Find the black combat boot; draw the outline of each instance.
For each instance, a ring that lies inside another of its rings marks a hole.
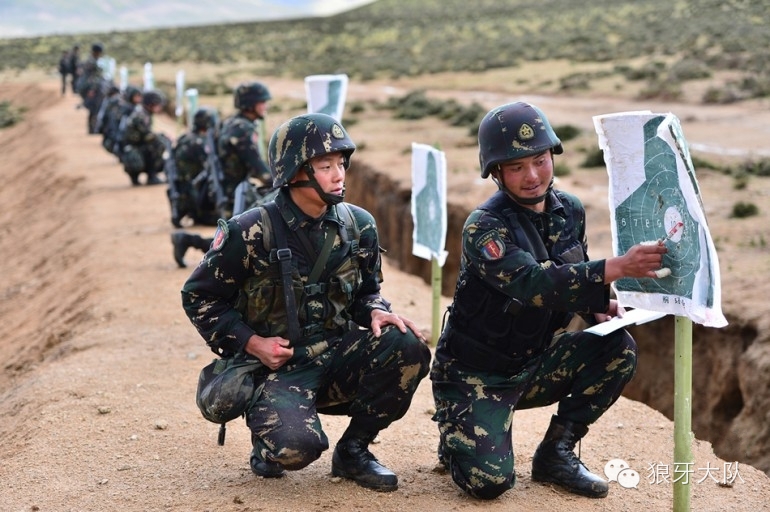
[[[383,492],[388,492],[396,490],[398,486],[398,478],[394,473],[380,463],[368,449],[369,444],[377,435],[350,435],[346,433],[337,444],[332,459],[332,475],[353,480],[358,484],[364,487]]]
[[[593,498],[605,498],[608,493],[608,483],[598,476],[590,472],[575,454],[574,449],[577,442],[587,434],[588,430],[586,425],[565,420],[554,415],[543,440],[537,448],[533,458],[532,469],[532,477],[534,481],[554,483],[563,487],[569,491],[577,494]]]
[[[171,234],[171,239],[173,246],[173,253],[174,259],[180,268],[185,268],[184,256],[187,250],[190,246],[189,235],[182,232],[176,232]]]
[[[253,472],[258,476],[266,478],[279,478],[284,476],[284,469],[280,463],[271,461],[264,461],[259,455],[255,447],[252,451],[250,458],[250,466]]]
[[[164,181],[160,179],[156,173],[148,173],[147,182],[146,180],[146,185],[156,185],[165,183]]]

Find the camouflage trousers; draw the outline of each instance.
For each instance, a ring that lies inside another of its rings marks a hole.
[[[472,370],[447,354],[440,341],[431,373],[436,412],[432,420],[437,421],[440,437],[438,451],[439,460],[451,473],[455,484],[472,495],[487,487],[513,488],[515,480],[512,440],[512,421],[515,410],[547,406],[558,402],[557,415],[566,420],[589,425],[597,420],[619,397],[623,389],[633,376],[636,368],[636,343],[626,331],[621,330],[602,337],[584,332],[567,332],[556,336],[547,350],[515,375]]]
[[[431,354],[429,349],[410,330],[405,334],[391,326],[384,329],[380,338],[375,338],[369,330],[353,330],[329,341],[323,341],[307,347],[296,347],[294,356],[283,368],[266,375],[258,382],[254,400],[245,418],[252,433],[252,444],[262,460],[279,462],[286,470],[301,469],[317,459],[330,446],[317,414],[347,415],[351,417],[350,428],[375,434],[403,416],[407,411],[419,383],[428,374]]]
[[[143,173],[150,175],[155,175],[159,174],[163,171],[164,161],[163,154],[166,149],[160,140],[156,139],[140,145],[128,144],[124,147],[124,151],[122,159],[125,172],[133,178]]]

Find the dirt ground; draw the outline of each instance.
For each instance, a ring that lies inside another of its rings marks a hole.
[[[491,503],[470,499],[456,489],[448,475],[436,470],[437,429],[430,418],[433,409],[429,379],[424,379],[405,418],[382,433],[372,451],[400,477],[399,489],[391,493],[373,492],[330,476],[331,449],[307,468],[275,481],[255,477],[248,468],[249,431],[240,420],[230,425],[225,446],[217,446],[217,427],[202,418],[193,400],[199,371],[213,357],[181,309],[179,291],[190,270],[178,270],[171,256],[169,211],[164,187],[132,187],[115,158],[102,149],[99,138],[86,135],[85,115],[74,96],[59,97],[55,79],[36,84],[7,80],[0,84],[0,98],[28,108],[22,123],[1,131],[0,244],[3,276],[0,291],[0,356],[4,363],[0,387],[0,510],[10,511],[371,511],[570,510],[574,512],[662,511],[673,508],[673,423],[647,406],[623,398],[593,427],[581,446],[583,462],[600,475],[611,460],[622,459],[639,475],[639,484],[611,482],[607,499],[591,501],[530,480],[531,456],[546,428],[553,408],[517,412],[514,421],[517,481],[515,488]],[[750,466],[719,459],[706,441],[694,440],[690,490],[693,511],[762,511],[770,501],[770,478]],[[429,331],[431,290],[420,278],[401,273],[386,260],[384,292],[396,309]],[[599,212],[606,198],[599,173],[594,178],[572,177],[565,183],[594,198]],[[725,303],[741,302],[738,291],[768,269],[754,265],[740,286],[731,282]],[[332,444],[345,428],[345,418],[323,417]],[[365,133],[369,148],[360,158],[377,158],[376,134]],[[708,184],[708,195],[731,186],[716,175]],[[745,245],[728,252],[728,256],[748,252]],[[200,256],[191,251],[186,258],[192,266]],[[606,236],[597,251],[608,251]],[[301,92],[301,81],[289,85]],[[563,102],[551,98],[554,109]]]

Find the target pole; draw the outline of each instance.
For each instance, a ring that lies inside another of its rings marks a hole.
[[[674,493],[673,508],[674,512],[687,512],[691,510],[690,478],[693,463],[692,448],[693,435],[691,430],[692,396],[692,320],[686,317],[675,316],[675,324],[674,419]]]
[[[442,279],[441,266],[440,266],[437,258],[433,257],[432,260],[431,280],[432,286],[432,318],[431,341],[431,346],[436,347],[440,333],[440,328]]]

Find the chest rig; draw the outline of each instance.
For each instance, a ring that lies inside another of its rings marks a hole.
[[[484,281],[473,268],[467,266],[462,269],[457,286],[448,325],[443,337],[447,347],[455,357],[476,368],[487,371],[515,372],[546,349],[554,331],[566,325],[571,318],[572,314],[528,305],[525,298],[510,297]],[[537,228],[528,214],[511,207],[505,193],[499,192],[478,208],[493,214],[503,221],[517,246],[531,255],[539,263],[550,260],[560,263],[576,263],[583,260],[584,254],[580,241],[571,236],[558,239],[547,247],[543,240],[544,236]],[[561,233],[571,234],[574,230],[574,219],[570,214],[557,218],[564,223],[560,228]]]
[[[307,261],[314,263],[308,276],[304,280],[292,262],[292,253],[288,243],[288,228],[275,201],[260,206],[263,222],[262,235],[265,251],[269,253],[270,267],[269,271],[248,281],[244,290],[248,298],[246,314],[247,321],[260,336],[283,336],[290,340],[293,346],[305,346],[331,335],[339,335],[345,330],[350,320],[348,309],[362,283],[359,261],[361,251],[359,247],[360,231],[349,206],[344,203],[334,206],[342,224],[336,231],[330,222],[325,224],[326,236],[320,252],[316,252],[306,233],[300,229],[293,233],[304,250]],[[334,244],[338,234],[340,239],[340,245],[335,249]],[[332,252],[335,260],[330,264]]]

